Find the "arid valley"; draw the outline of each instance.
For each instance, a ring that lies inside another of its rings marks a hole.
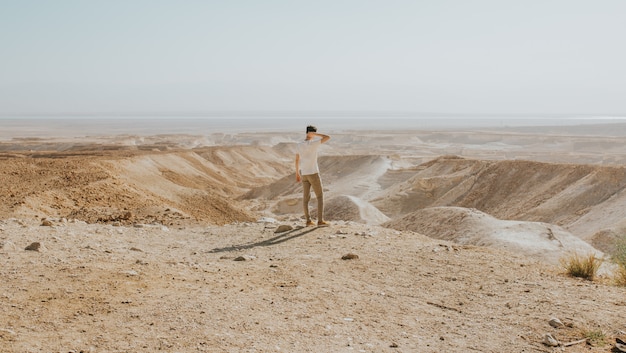
[[[570,352],[617,352],[615,338],[626,338],[626,287],[615,284],[611,257],[626,233],[626,123],[588,125],[424,130],[327,130],[332,139],[321,148],[319,162],[325,190],[327,228],[303,227],[300,184],[295,181],[294,150],[303,133],[280,131],[142,135],[128,134],[57,136],[48,133],[0,139],[0,352]],[[561,260],[576,254],[591,255],[606,259],[594,281],[566,276]],[[545,343],[547,333],[559,341],[553,346]],[[551,325],[556,318],[563,325]]]

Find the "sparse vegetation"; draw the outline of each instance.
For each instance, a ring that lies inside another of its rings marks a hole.
[[[584,333],[584,336],[591,345],[600,347],[604,346],[608,343],[606,334],[601,330],[599,329],[595,329],[597,330],[591,330]]]
[[[616,241],[616,246],[615,251],[613,254],[613,258],[616,263],[623,267],[626,267],[626,236],[623,236],[622,238]]]
[[[616,281],[617,285],[622,286],[626,286],[626,266],[620,265],[620,266],[617,270],[616,277]]]
[[[623,236],[616,244],[616,249],[613,256],[613,259],[618,266],[619,266],[616,273],[616,283],[621,286],[626,286],[626,236]]]
[[[585,257],[578,254],[575,254],[567,258],[561,260],[562,265],[565,269],[567,274],[573,277],[578,277],[586,279],[592,281],[595,277],[599,268],[602,263],[602,259],[596,257],[595,254],[591,254]]]

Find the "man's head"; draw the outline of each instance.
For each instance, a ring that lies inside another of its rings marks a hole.
[[[317,132],[317,128],[315,126],[309,125],[308,127],[307,125],[306,131],[307,135],[309,132]]]

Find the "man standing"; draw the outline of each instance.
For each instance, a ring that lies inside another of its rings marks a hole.
[[[330,226],[324,219],[323,187],[319,173],[319,169],[317,161],[317,152],[320,145],[328,141],[331,138],[327,135],[317,133],[317,128],[313,126],[307,126],[305,141],[300,142],[297,146],[295,159],[296,175],[296,181],[303,183],[303,207],[307,227],[314,225],[310,217],[308,204],[311,197],[310,189],[313,188],[317,199],[317,216],[318,220],[317,225],[321,227]]]

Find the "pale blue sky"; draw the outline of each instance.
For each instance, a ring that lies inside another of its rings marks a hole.
[[[222,111],[402,111],[469,114],[571,114],[626,115],[626,0],[530,0],[522,1],[488,0],[377,1],[357,0],[309,1],[91,0],[0,0],[0,115],[78,113],[197,113]]]

